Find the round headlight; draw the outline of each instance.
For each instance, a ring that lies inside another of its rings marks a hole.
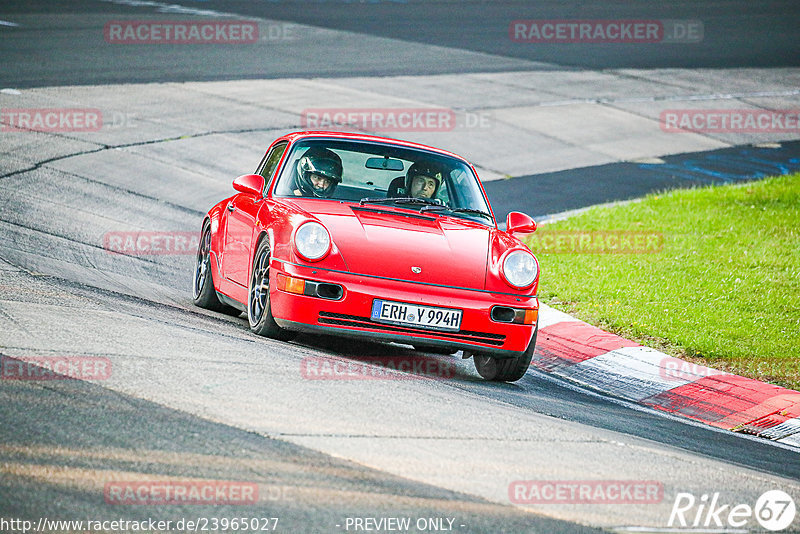
[[[524,288],[530,286],[535,280],[538,274],[538,268],[535,258],[529,253],[519,250],[511,252],[507,255],[503,263],[503,274],[508,283],[518,288]]]
[[[329,234],[324,226],[314,221],[309,221],[300,226],[295,235],[295,246],[298,253],[304,258],[311,261],[315,261],[321,259],[326,256],[330,249],[331,242]]]

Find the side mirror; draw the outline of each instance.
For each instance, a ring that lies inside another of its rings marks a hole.
[[[237,177],[233,182],[233,188],[237,191],[244,193],[248,193],[261,196],[265,185],[265,181],[264,177],[256,174],[248,174]]]
[[[506,226],[506,232],[510,234],[517,233],[532,233],[536,231],[537,226],[534,220],[529,216],[520,212],[511,212],[507,215]]]

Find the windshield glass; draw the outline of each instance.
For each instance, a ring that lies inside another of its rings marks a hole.
[[[396,207],[465,218],[493,225],[488,204],[470,167],[458,159],[425,151],[377,143],[336,140],[313,139],[299,142],[295,144],[280,175],[274,195],[287,197],[298,196],[364,203],[377,203]]]

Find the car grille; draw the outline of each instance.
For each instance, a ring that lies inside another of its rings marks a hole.
[[[501,347],[507,339],[505,335],[481,332],[465,331],[452,332],[422,329],[376,322],[367,317],[325,312],[320,312],[318,318],[319,324],[342,326],[358,327],[410,335],[416,334],[431,335],[460,342],[476,342]]]

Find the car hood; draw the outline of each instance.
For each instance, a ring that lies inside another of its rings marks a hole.
[[[414,210],[393,209],[381,206],[337,204],[336,208],[321,212],[315,209],[314,214],[328,229],[349,271],[357,273],[403,280],[478,289],[485,289],[490,235],[492,228],[456,218],[432,214],[420,214]]]

